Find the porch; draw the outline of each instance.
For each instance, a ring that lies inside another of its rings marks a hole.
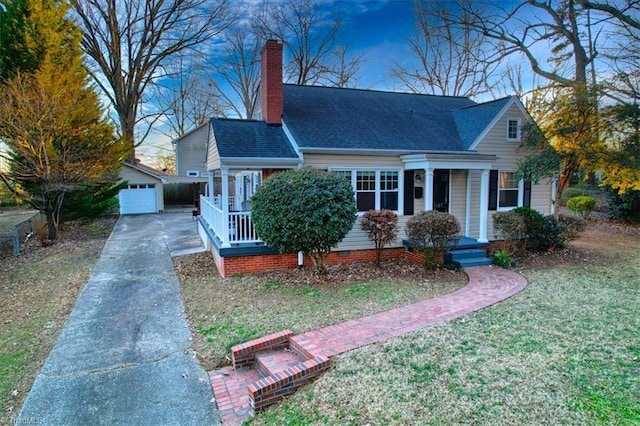
[[[238,203],[236,197],[226,197],[226,203],[223,202],[223,197],[218,196],[214,196],[212,201],[207,196],[201,196],[200,201],[201,211],[200,213],[206,224],[216,237],[220,246],[226,248],[243,244],[264,244],[264,242],[257,237],[251,218],[251,210],[237,210],[237,205],[243,203]]]

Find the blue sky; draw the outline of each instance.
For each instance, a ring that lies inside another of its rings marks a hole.
[[[389,90],[397,89],[393,81],[389,80],[389,70],[394,63],[406,61],[409,51],[404,39],[413,33],[413,0],[327,0],[326,5],[343,14],[347,45],[349,46],[349,51],[357,55],[365,52],[365,56],[361,71],[361,77],[358,82],[358,87],[370,89]],[[137,154],[143,161],[152,165],[154,161],[152,157],[158,152],[164,156],[170,149],[170,142],[168,137],[158,132],[152,132],[142,146],[137,149]],[[261,2],[255,4],[260,6]]]
[[[359,7],[349,7],[354,3],[347,0],[337,1],[335,7],[344,10],[347,15],[346,24],[350,47],[356,52],[366,51],[366,60],[363,66],[363,77],[360,84],[366,88],[373,87],[383,89],[393,89],[393,83],[389,81],[388,76],[390,65],[399,62],[405,62],[408,54],[408,47],[405,39],[413,33],[413,4],[412,0],[366,1],[361,3]]]

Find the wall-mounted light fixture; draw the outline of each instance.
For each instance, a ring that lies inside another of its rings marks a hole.
[[[422,179],[420,174],[416,173],[415,176],[414,180],[415,184],[420,185],[422,184]]]

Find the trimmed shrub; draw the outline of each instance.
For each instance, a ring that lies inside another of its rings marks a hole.
[[[566,202],[566,207],[570,210],[576,212],[584,219],[588,219],[594,210],[596,206],[596,200],[592,197],[583,195],[573,197]]]
[[[502,211],[494,213],[493,220],[494,229],[498,238],[515,242],[525,240],[527,232],[526,224],[523,216],[518,214],[513,210],[508,211]]]
[[[406,229],[406,234],[412,245],[424,255],[424,265],[426,269],[435,269],[443,264],[445,251],[450,244],[460,232],[460,226],[455,216],[446,213],[435,211],[425,211],[414,216],[407,222]]]
[[[376,251],[376,266],[380,267],[381,256],[385,245],[394,241],[397,236],[397,229],[398,217],[392,210],[382,209],[384,210],[368,210],[362,217],[360,225],[361,229],[366,232],[369,239],[374,243]]]
[[[297,252],[301,251],[312,259],[318,273],[324,273],[326,269],[326,258],[330,252],[347,234],[352,229],[357,217],[354,193],[350,183],[340,176],[316,169],[307,168],[300,170],[290,170],[273,175],[264,181],[252,198],[252,219],[256,232],[267,245],[281,252]]]
[[[520,207],[512,210],[517,214],[523,217],[526,229],[525,246],[528,251],[547,251],[552,250],[557,247],[562,247],[563,243],[561,235],[564,231],[564,229],[553,216],[545,216],[533,209],[525,207]]]
[[[567,243],[576,239],[580,234],[586,230],[587,225],[584,219],[573,216],[564,215],[560,214],[558,218],[559,224],[564,228],[564,232],[562,233],[560,237],[562,241],[562,246],[566,246]]]

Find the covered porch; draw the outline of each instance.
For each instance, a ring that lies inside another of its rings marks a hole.
[[[493,163],[497,158],[493,155],[485,155],[471,152],[459,153],[409,154],[400,157],[404,164],[405,172],[415,172],[423,182],[424,194],[421,198],[422,203],[417,211],[423,211],[437,210],[454,214],[463,225],[462,234],[467,238],[474,234],[473,240],[482,243],[488,243],[488,224],[489,174]],[[465,181],[456,186],[455,191],[458,200],[462,200],[457,207],[455,212],[450,210],[450,196],[452,195],[451,172],[457,170],[466,174]],[[478,178],[479,182],[473,180]]]
[[[251,219],[251,198],[263,180],[263,170],[245,169],[230,169],[222,168],[210,172],[209,185],[209,194],[201,196],[201,216],[220,242],[221,247],[230,247],[234,244],[249,243],[263,243],[256,235]]]
[[[200,199],[200,214],[204,222],[215,237],[220,247],[225,248],[242,245],[263,245],[264,243],[257,235],[251,219],[251,198],[264,180],[272,174],[285,169],[281,168],[222,168],[210,171],[209,182],[209,190],[207,195],[202,195]]]

